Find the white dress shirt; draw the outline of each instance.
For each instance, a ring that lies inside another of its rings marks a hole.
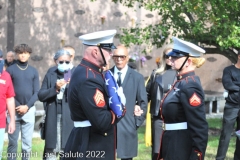
[[[126,65],[122,70],[118,70],[116,66],[114,68],[114,77],[117,83],[118,76],[118,72],[121,72],[121,83],[123,83],[125,77],[128,69],[128,65]]]

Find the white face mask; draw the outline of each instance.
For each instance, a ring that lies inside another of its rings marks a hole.
[[[70,64],[66,64],[65,62],[62,64],[58,64],[58,70],[63,73],[65,71],[69,69],[70,69]]]
[[[72,63],[73,62],[70,62],[69,67],[71,69],[74,67]]]

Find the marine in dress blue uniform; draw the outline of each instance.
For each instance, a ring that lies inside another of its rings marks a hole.
[[[80,64],[76,68],[71,78],[68,90],[68,98],[71,115],[75,127],[73,129],[70,135],[64,151],[61,156],[65,160],[71,159],[72,160],[93,160],[97,159],[114,160],[116,151],[116,136],[115,125],[118,120],[115,113],[109,108],[109,98],[107,88],[105,84],[105,80],[102,73],[102,67],[107,64],[104,55],[105,50],[110,50],[115,48],[112,42],[113,41],[113,37],[116,33],[116,30],[107,30],[109,31],[104,31],[92,33],[79,37],[83,42],[86,47],[93,46],[98,49],[98,56],[96,53],[97,61],[95,62],[104,61],[101,65],[96,64],[88,55],[83,58]]]
[[[162,141],[159,158],[163,158],[165,160],[203,160],[204,158],[208,137],[208,125],[206,121],[204,99],[204,94],[199,77],[195,75],[194,70],[189,70],[185,72],[187,69],[186,64],[188,63],[188,59],[200,57],[200,53],[205,53],[205,51],[199,47],[193,44],[173,37],[174,45],[172,52],[168,54],[171,58],[172,63],[179,58],[186,57],[183,62],[180,68],[176,68],[179,73],[177,77],[177,81],[173,85],[170,91],[167,93],[162,102],[160,110],[164,123],[163,127],[164,131],[162,137]]]

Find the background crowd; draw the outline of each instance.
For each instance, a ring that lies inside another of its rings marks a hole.
[[[144,79],[142,75],[136,71],[133,65],[128,65],[129,57],[127,48],[123,46],[117,46],[117,49],[112,52],[109,48],[103,46],[102,50],[96,51],[96,45],[86,46],[85,51],[85,55],[80,65],[89,67],[94,78],[105,72],[93,64],[99,63],[99,65],[108,64],[105,59],[102,63],[100,56],[91,57],[92,53],[107,57],[109,62],[111,53],[114,64],[113,68],[105,68],[105,70],[109,69],[113,74],[118,86],[122,88],[126,98],[126,113],[122,119],[117,122],[112,121],[113,126],[116,122],[117,128],[116,132],[117,134],[117,157],[123,160],[131,160],[137,156],[138,142],[137,129],[143,124],[146,115],[148,102],[150,102],[150,108],[152,127],[152,160],[185,158],[196,159],[204,159],[207,142],[207,124],[205,116],[204,97],[204,93],[199,78],[194,72],[195,68],[201,67],[205,60],[199,56],[206,51],[195,45],[190,44],[177,38],[173,38],[174,42],[172,46],[167,46],[162,55],[161,62],[157,69],[153,71],[145,88],[144,83]],[[35,119],[35,108],[34,103],[39,99],[44,105],[44,109],[46,113],[45,122],[45,145],[43,153],[43,159],[51,160],[56,159],[60,153],[74,146],[69,146],[68,136],[73,143],[73,138],[79,130],[75,132],[71,130],[80,124],[75,122],[80,118],[72,116],[73,111],[80,112],[71,107],[78,103],[74,97],[80,96],[70,84],[78,85],[78,82],[71,80],[72,75],[80,81],[86,77],[80,77],[79,72],[82,68],[73,66],[75,51],[73,47],[68,44],[54,54],[53,59],[56,65],[49,68],[40,87],[39,77],[37,69],[29,64],[28,60],[33,52],[31,47],[26,44],[21,44],[14,47],[14,51],[10,51],[6,53],[6,59],[3,61],[3,54],[0,50],[0,59],[4,66],[0,73],[0,87],[6,89],[0,91],[1,95],[4,95],[5,100],[2,98],[0,118],[0,134],[4,135],[6,124],[8,125],[8,139],[9,139],[7,152],[14,155],[17,151],[19,133],[21,133],[21,141],[23,159],[29,159],[32,145],[32,137],[34,129]],[[240,62],[240,52],[238,52],[238,60],[236,64],[225,68],[223,72],[223,86],[229,93],[225,103],[223,122],[223,128],[219,142],[219,146],[216,159],[224,159],[226,154],[232,129],[239,116]],[[237,138],[236,143],[235,160],[240,159],[239,154],[239,141]],[[100,133],[105,137],[110,136],[107,134],[113,134],[108,127],[107,131]],[[0,150],[2,150],[3,144],[3,138],[0,138]],[[96,63],[91,62],[89,57],[96,58]],[[179,142],[179,135],[182,141],[186,142],[184,146]],[[93,134],[94,132],[85,130],[84,133]],[[86,108],[81,113],[89,114]],[[95,101],[96,105],[101,108],[101,104]],[[17,159],[13,155],[7,159]],[[87,100],[90,89],[86,91]],[[93,110],[92,113],[97,112],[100,110]],[[76,93],[69,96],[68,93]],[[112,116],[109,112],[106,116]],[[96,118],[92,117],[97,124]],[[103,129],[96,125],[99,130]],[[7,116],[5,114],[7,105]],[[71,92],[67,92],[70,88]],[[7,122],[3,120],[7,118]]]

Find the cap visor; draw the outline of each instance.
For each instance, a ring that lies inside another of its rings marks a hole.
[[[166,55],[173,57],[183,57],[187,55],[185,55],[180,53],[180,54],[173,51],[170,52]]]
[[[111,47],[111,49],[117,49],[117,47],[113,44]]]

